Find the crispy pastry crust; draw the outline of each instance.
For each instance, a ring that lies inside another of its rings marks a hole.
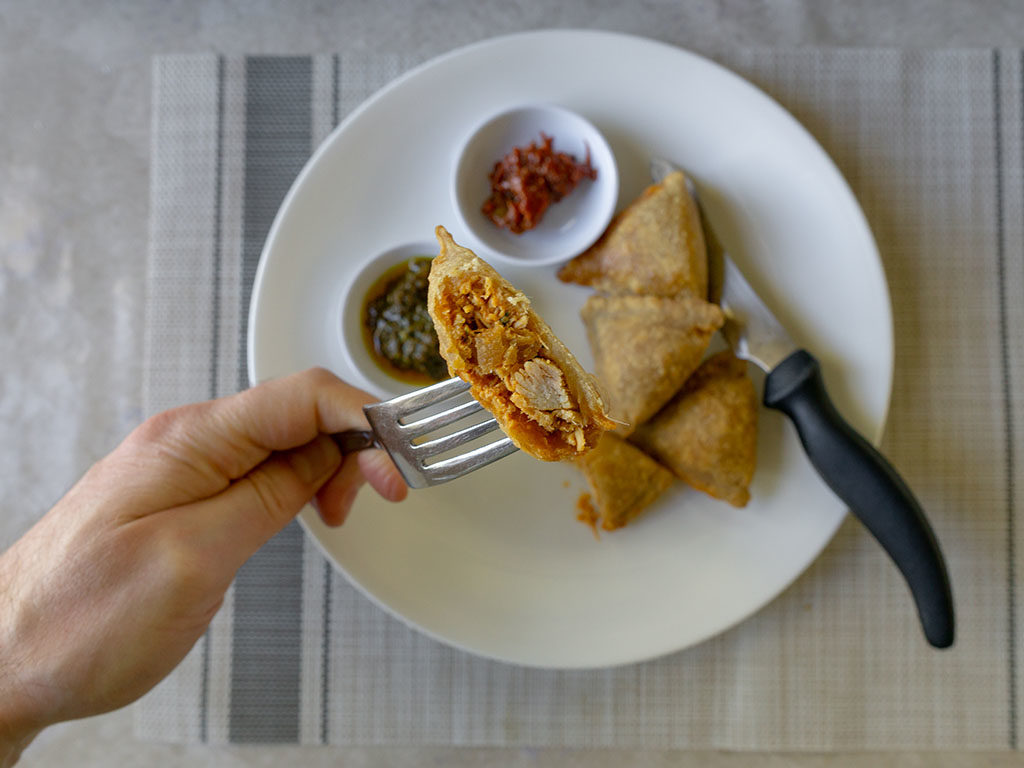
[[[638,517],[673,484],[674,478],[672,473],[638,448],[613,434],[603,434],[595,449],[579,459],[579,465],[589,484],[602,528],[609,531],[622,527]]]
[[[428,309],[438,334],[441,355],[447,361],[450,374],[470,382],[472,395],[492,412],[504,431],[520,449],[541,460],[554,461],[578,457],[593,447],[602,432],[616,426],[607,416],[594,378],[585,372],[568,349],[533,310],[527,297],[470,250],[458,245],[444,227],[438,226],[435,231],[441,250],[433,262],[429,278]]]
[[[624,435],[652,416],[673,397],[699,365],[714,333],[725,321],[719,307],[691,294],[682,294],[673,298],[649,296],[590,296],[581,312],[595,361],[595,373],[606,395],[611,416],[625,424],[617,430]]]
[[[557,274],[562,281],[591,287],[606,293],[626,293],[665,296],[675,296],[685,291],[706,299],[708,287],[707,249],[697,207],[687,189],[685,176],[679,171],[667,175],[659,184],[648,187],[641,196],[616,216],[600,239],[586,251],[567,263]]]
[[[747,372],[747,364],[726,350],[710,358],[691,376],[677,396],[647,424],[642,425],[630,439],[691,486],[738,507],[744,506],[750,499],[749,486],[755,472],[758,404],[754,386]]]

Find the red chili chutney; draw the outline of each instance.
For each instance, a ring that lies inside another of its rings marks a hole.
[[[570,194],[583,179],[597,179],[597,170],[592,167],[589,150],[583,163],[569,154],[553,151],[553,138],[541,133],[542,144],[531,143],[527,148],[517,147],[496,163],[490,175],[491,195],[483,204],[482,211],[494,224],[519,234],[537,226],[549,206]]]

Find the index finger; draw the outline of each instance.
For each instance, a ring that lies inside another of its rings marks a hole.
[[[220,455],[225,448],[236,451],[242,446],[244,453],[252,452],[250,460],[243,460],[227,473],[236,478],[248,471],[271,452],[287,450],[306,444],[320,434],[330,434],[352,429],[369,429],[362,407],[377,401],[370,394],[348,384],[324,368],[312,368],[305,371],[262,383],[236,395],[211,402],[211,417],[219,423],[220,429],[210,434],[205,443],[198,445],[207,456]],[[226,468],[233,457],[229,454],[223,454]]]
[[[132,469],[123,480],[125,490],[130,492],[140,478],[147,478],[145,486],[134,490],[144,493],[154,477],[160,478],[159,499],[162,508],[209,497],[224,490],[232,481],[244,476],[274,453],[306,445],[320,433],[329,434],[351,429],[369,429],[361,406],[376,401],[371,395],[346,383],[325,369],[315,368],[266,382],[234,395],[165,412],[150,419],[133,432],[121,447]]]

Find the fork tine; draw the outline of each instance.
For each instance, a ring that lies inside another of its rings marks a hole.
[[[506,437],[427,466],[425,460],[464,445],[501,427],[496,420],[491,418],[444,436],[415,445],[411,441],[480,412],[484,407],[475,399],[451,405],[447,402],[470,389],[470,384],[458,378],[453,378],[384,402],[367,405],[363,409],[376,438],[376,446],[385,448],[410,488],[421,488],[446,482],[493,462],[519,449]],[[430,406],[439,406],[445,409],[416,419],[415,414]],[[407,418],[414,418],[408,425],[400,423]]]
[[[397,397],[385,402],[369,405],[365,409],[397,411],[404,415],[418,411],[429,406],[446,400],[469,389],[469,383],[455,377],[427,387]]]
[[[453,457],[436,463],[424,469],[423,474],[429,484],[439,484],[458,477],[469,471],[483,467],[511,454],[518,450],[510,438],[506,437],[493,443],[475,449],[465,454]]]
[[[420,460],[445,452],[498,429],[498,422],[492,418],[450,434],[412,447],[411,453]]]
[[[455,407],[401,426],[403,434],[412,439],[449,425],[483,410],[483,406],[477,400],[471,400]]]

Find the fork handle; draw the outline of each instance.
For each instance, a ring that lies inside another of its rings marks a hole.
[[[381,447],[377,441],[375,434],[371,431],[367,430],[349,430],[337,433],[331,435],[341,451],[343,455],[369,449]]]
[[[939,545],[922,509],[909,488],[889,462],[842,418],[826,392],[818,361],[805,350],[797,350],[773,369],[765,381],[764,405],[783,412],[792,420],[808,457],[822,478],[859,519],[889,554],[902,573],[915,600],[924,633],[929,643],[938,648],[950,647],[954,638],[954,608],[949,577]]]

